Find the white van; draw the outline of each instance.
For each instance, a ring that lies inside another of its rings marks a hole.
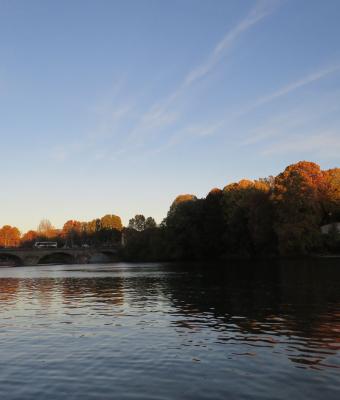
[[[54,242],[44,241],[42,242],[35,242],[34,245],[35,248],[57,248],[57,242]]]

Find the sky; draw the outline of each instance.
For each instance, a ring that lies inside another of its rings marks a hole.
[[[0,84],[1,192],[0,225],[10,224],[24,231],[36,228],[42,218],[47,218],[58,228],[70,219],[86,221],[108,214],[120,215],[125,224],[136,214],[152,215],[159,223],[164,217],[177,194],[191,193],[203,198],[212,189],[244,178],[253,179],[278,174],[288,165],[301,160],[315,161],[324,169],[340,166],[340,0],[174,0],[170,1],[152,0],[0,0]]]

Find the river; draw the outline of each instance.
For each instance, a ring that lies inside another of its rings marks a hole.
[[[0,268],[0,398],[8,400],[69,399],[194,399],[340,399],[340,259],[321,260],[269,261],[265,263],[245,262],[231,262],[218,265],[207,264],[201,265],[134,264],[72,265]]]

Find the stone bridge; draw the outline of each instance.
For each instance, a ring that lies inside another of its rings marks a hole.
[[[55,263],[68,264],[78,264],[117,261],[118,259],[118,246],[114,247],[100,247],[78,248],[32,248],[26,249],[22,248],[0,249],[0,265],[34,265]]]

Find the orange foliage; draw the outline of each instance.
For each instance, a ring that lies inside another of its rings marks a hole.
[[[16,247],[19,245],[20,241],[20,231],[15,227],[13,227],[9,225],[4,225],[0,230],[0,246],[5,247]]]
[[[61,232],[61,234],[64,238],[65,237],[72,232],[76,233],[80,233],[82,228],[82,223],[78,221],[74,220],[70,220],[65,223]]]
[[[38,233],[36,231],[30,230],[24,234],[21,239],[21,242],[27,242],[35,240],[38,238]]]
[[[217,194],[221,194],[222,192],[223,191],[219,188],[215,187],[216,188],[211,189],[209,193],[208,194],[208,195],[212,194],[211,195]]]
[[[178,195],[172,204],[175,205],[177,205],[181,203],[189,201],[193,201],[197,200],[197,197],[195,195],[189,194],[180,194],[182,195]]]

